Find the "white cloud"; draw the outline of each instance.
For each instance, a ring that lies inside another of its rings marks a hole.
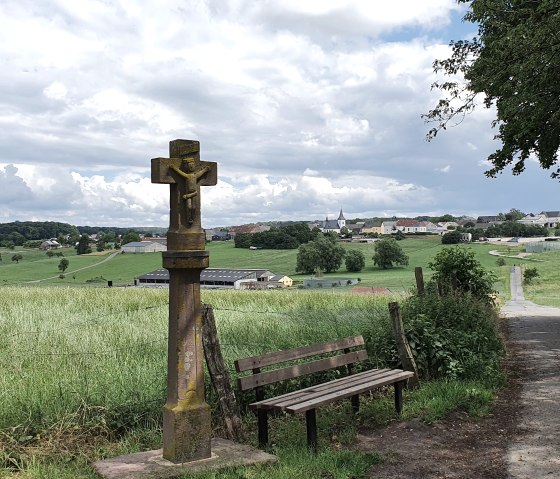
[[[362,0],[256,1],[244,0],[167,1],[164,8],[154,0],[47,0],[40,2],[6,0],[0,4],[0,55],[3,60],[3,74],[0,78],[0,144],[3,166],[0,175],[4,219],[68,219],[81,224],[167,224],[167,187],[149,184],[150,158],[168,155],[168,141],[177,138],[200,139],[202,159],[219,162],[219,184],[203,191],[203,221],[219,225],[265,220],[322,217],[328,212],[369,213],[447,209],[446,203],[486,208],[500,183],[488,183],[477,166],[495,149],[489,125],[495,111],[481,109],[428,145],[423,138],[428,127],[419,117],[437,102],[437,93],[429,90],[434,79],[432,61],[449,55],[447,28],[456,20],[458,7],[454,0],[396,0],[392,2],[366,2]],[[432,174],[437,167],[446,177]]]

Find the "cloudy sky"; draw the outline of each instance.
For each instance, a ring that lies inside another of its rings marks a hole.
[[[0,222],[35,220],[63,221],[78,225],[133,226],[168,226],[168,186],[150,184],[150,158],[168,156],[168,141],[179,138],[200,140],[202,160],[218,162],[219,185],[202,189],[204,227],[274,220],[333,218],[342,207],[347,218],[428,214],[493,214],[515,208],[528,212],[559,209],[560,185],[534,163],[518,178],[507,171],[496,179],[485,178],[485,158],[497,148],[491,127],[492,111],[481,109],[428,144],[424,137],[429,128],[420,117],[437,102],[437,92],[431,92],[433,59],[449,56],[448,40],[472,36],[476,27],[461,22],[462,12],[453,0],[258,0],[2,0],[0,6]]]

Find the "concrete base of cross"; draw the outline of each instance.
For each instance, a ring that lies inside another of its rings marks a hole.
[[[277,461],[277,457],[250,446],[236,443],[225,439],[216,438],[212,440],[212,457],[205,459],[179,464],[163,459],[162,449],[132,454],[95,462],[94,467],[99,475],[105,479],[166,479],[194,473],[239,466],[247,466]]]

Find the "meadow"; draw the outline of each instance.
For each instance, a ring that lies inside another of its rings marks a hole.
[[[58,278],[57,264],[61,258],[48,258],[44,252],[23,250],[20,264],[10,261],[12,250],[3,250],[0,268],[0,402],[0,477],[14,479],[95,478],[91,463],[101,458],[160,447],[162,406],[165,401],[167,321],[167,289],[107,288],[105,280],[112,280],[118,285],[131,284],[134,277],[161,266],[161,254],[118,254],[108,262],[100,263],[108,255],[74,255],[69,251],[70,268],[64,279]],[[405,239],[400,243],[410,258],[410,266],[383,271],[372,267],[372,245],[344,245],[363,250],[368,261],[365,270],[359,274],[364,285],[391,287],[402,295],[384,297],[352,295],[344,288],[315,293],[295,288],[291,291],[202,291],[202,300],[214,306],[223,355],[234,379],[233,360],[255,354],[362,333],[367,339],[372,366],[386,366],[391,335],[387,310],[388,301],[400,300],[414,285],[414,266],[423,266],[428,277],[427,264],[442,247],[437,238],[422,237]],[[331,432],[321,436],[321,452],[317,457],[306,453],[304,423],[295,417],[272,422],[272,442],[285,445],[272,448],[281,463],[261,468],[236,470],[201,477],[237,478],[244,477],[260,478],[325,477],[355,478],[366,477],[369,466],[382,458],[374,453],[348,452],[357,427],[375,427],[395,418],[391,397],[377,394],[366,399],[357,421],[347,406],[335,406],[318,415],[319,429]],[[406,393],[404,418],[418,417],[430,423],[460,406],[475,414],[486,411],[498,386],[484,381],[436,381],[426,382],[420,390]],[[506,258],[506,266],[498,266],[488,251],[498,247],[487,245],[471,245],[479,261],[497,275],[501,302],[507,299],[510,264],[537,266],[541,276],[526,288],[526,297],[539,303],[559,305],[553,289],[558,282],[560,251],[534,255],[530,259]],[[239,250],[231,242],[208,244],[212,266],[233,267],[260,267],[288,274],[295,265],[296,251]],[[255,419],[248,414],[244,420],[248,441],[256,445]],[[206,386],[217,434],[221,428],[212,387]],[[514,257],[521,249],[502,247],[503,253]],[[246,405],[253,397],[239,395],[240,404]],[[56,278],[40,283],[21,284],[52,276]],[[72,274],[74,267],[95,266]]]
[[[37,250],[21,250],[23,258],[18,264],[10,260],[13,250],[0,249],[3,259],[0,263],[0,285],[17,284],[29,284],[33,281],[42,280],[39,284],[43,285],[82,286],[94,286],[105,285],[111,280],[114,286],[125,286],[134,284],[135,278],[161,267],[161,253],[129,254],[116,254],[112,259],[105,261],[112,252],[76,256],[74,249],[69,248],[62,250],[71,263],[63,279],[59,278],[58,264],[61,259],[56,257],[48,258],[45,253]],[[430,272],[427,266],[429,262],[442,247],[440,238],[436,236],[412,236],[398,243],[409,257],[409,265],[383,270],[374,266],[372,258],[374,251],[373,244],[343,243],[344,248],[362,251],[366,258],[366,268],[358,273],[348,273],[343,264],[340,270],[330,275],[340,277],[359,277],[363,286],[376,287],[384,287],[399,293],[414,287],[414,267],[423,266],[425,278],[429,278]],[[285,274],[300,282],[309,276],[295,273],[297,250],[254,250],[235,248],[232,241],[208,243],[206,247],[210,255],[210,266],[225,268],[259,268],[268,269],[277,274]],[[496,258],[487,253],[496,246],[485,244],[474,244],[467,246],[475,252],[477,258],[484,267],[496,270],[501,278],[495,287],[502,293],[507,293],[505,277],[495,264]],[[517,260],[508,258],[504,269],[513,264]]]
[[[17,477],[95,477],[90,464],[93,459],[148,447],[157,448],[161,439],[161,411],[165,398],[167,315],[167,290],[127,288],[29,288],[21,287],[2,287],[0,310],[0,362],[3,372],[0,378],[0,443],[4,456],[0,456],[0,466],[6,473],[19,471]],[[278,292],[203,291],[203,300],[213,305],[226,361],[233,371],[233,361],[237,358],[272,350],[382,329],[386,331],[386,299],[302,292],[292,297]],[[392,415],[390,401],[386,401],[384,415]],[[297,421],[290,421],[282,427],[301,427]],[[209,402],[216,403],[208,384]],[[276,433],[286,435],[289,431],[281,430]]]

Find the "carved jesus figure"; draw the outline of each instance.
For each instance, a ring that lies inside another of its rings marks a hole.
[[[209,167],[198,164],[194,158],[186,158],[184,161],[187,171],[183,171],[183,170],[172,165],[170,168],[185,180],[185,194],[181,196],[186,202],[187,216],[187,220],[190,226],[194,221],[197,209],[195,198],[198,194],[198,180],[207,173],[210,169]]]

